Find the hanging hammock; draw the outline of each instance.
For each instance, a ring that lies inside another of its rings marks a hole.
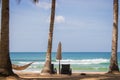
[[[30,66],[33,62],[30,63],[22,66],[21,66],[13,64],[12,65],[12,69],[17,70],[24,70]]]

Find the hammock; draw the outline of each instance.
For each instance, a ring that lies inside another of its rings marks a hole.
[[[12,69],[17,70],[24,70],[30,66],[33,62],[30,63],[22,66],[21,66],[13,64],[12,65]]]

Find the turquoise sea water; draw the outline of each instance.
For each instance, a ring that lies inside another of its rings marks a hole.
[[[72,71],[75,72],[102,72],[108,71],[109,65],[110,62],[109,62],[111,54],[110,52],[64,52],[63,51],[62,56],[61,64],[71,64]],[[11,52],[10,56],[13,64],[22,65],[24,65],[30,62],[35,62],[32,65],[25,70],[22,71],[29,71],[40,72],[43,67],[45,59],[46,53],[44,52]],[[58,69],[58,60],[56,60],[56,52],[53,52],[52,55],[52,63],[56,66],[54,67]],[[120,51],[118,54],[118,58],[119,68],[120,66]]]

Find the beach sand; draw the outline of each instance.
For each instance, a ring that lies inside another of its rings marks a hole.
[[[74,73],[71,75],[63,75],[59,74],[61,75],[57,74],[50,75],[44,76],[46,75],[40,75],[40,73],[26,72],[17,72],[18,76],[19,74],[20,79],[15,79],[15,78],[10,76],[6,78],[4,78],[0,77],[0,80],[120,80],[120,73],[116,74],[107,74],[104,72],[90,72],[78,73]]]

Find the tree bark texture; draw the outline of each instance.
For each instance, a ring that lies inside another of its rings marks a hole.
[[[109,72],[113,73],[111,72],[117,72],[115,71],[119,72],[118,62],[117,58],[117,54],[118,42],[118,9],[119,3],[118,5],[118,0],[114,0],[113,6],[114,4],[113,11],[114,9],[113,17],[114,21],[113,19],[113,26],[112,39],[112,50],[110,63]]]
[[[50,25],[49,31],[48,42],[48,46],[46,55],[46,59],[44,67],[42,71],[40,72],[43,74],[51,74],[51,58],[52,46],[53,34],[54,26],[55,12],[55,6],[56,0],[52,0],[51,12]]]
[[[1,35],[1,40],[0,43],[1,41],[0,48],[0,76],[6,76],[13,75],[14,74],[12,70],[11,59],[10,61],[9,50],[9,0],[2,0],[2,9],[1,13],[2,11],[1,22],[1,32],[0,37]]]

